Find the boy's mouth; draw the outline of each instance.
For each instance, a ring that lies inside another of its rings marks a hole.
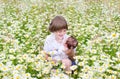
[[[64,36],[58,36],[62,38]]]
[[[59,36],[60,39],[63,39],[63,36]]]

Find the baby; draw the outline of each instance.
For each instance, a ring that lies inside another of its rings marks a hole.
[[[73,56],[76,54],[74,53],[75,51],[76,46],[77,48],[78,42],[73,36],[71,36],[69,37],[68,38],[65,43],[64,46],[60,47],[61,48],[57,51],[61,54],[59,54],[60,56],[60,60],[63,59],[70,58],[68,59],[73,60]],[[71,51],[72,50],[74,51]]]

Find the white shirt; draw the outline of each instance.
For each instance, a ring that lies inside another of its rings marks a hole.
[[[62,60],[62,59],[67,57],[67,55],[62,51],[64,47],[63,46],[63,45],[69,36],[66,34],[65,34],[61,44],[56,41],[54,33],[50,33],[52,34],[48,35],[45,41],[44,45],[44,49],[53,59],[58,60]]]

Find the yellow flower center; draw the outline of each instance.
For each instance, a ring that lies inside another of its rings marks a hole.
[[[116,37],[116,34],[112,34],[112,37]]]

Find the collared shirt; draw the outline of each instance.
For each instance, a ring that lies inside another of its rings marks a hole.
[[[50,33],[52,34],[48,35],[44,43],[44,49],[52,58],[56,60],[60,60],[64,58],[64,57],[68,57],[67,56],[63,51],[62,52],[63,46],[65,42],[69,36],[70,35],[65,34],[63,39],[62,42],[63,43],[58,43],[55,38],[55,34],[54,33]],[[62,49],[61,50],[61,48],[62,48]]]

